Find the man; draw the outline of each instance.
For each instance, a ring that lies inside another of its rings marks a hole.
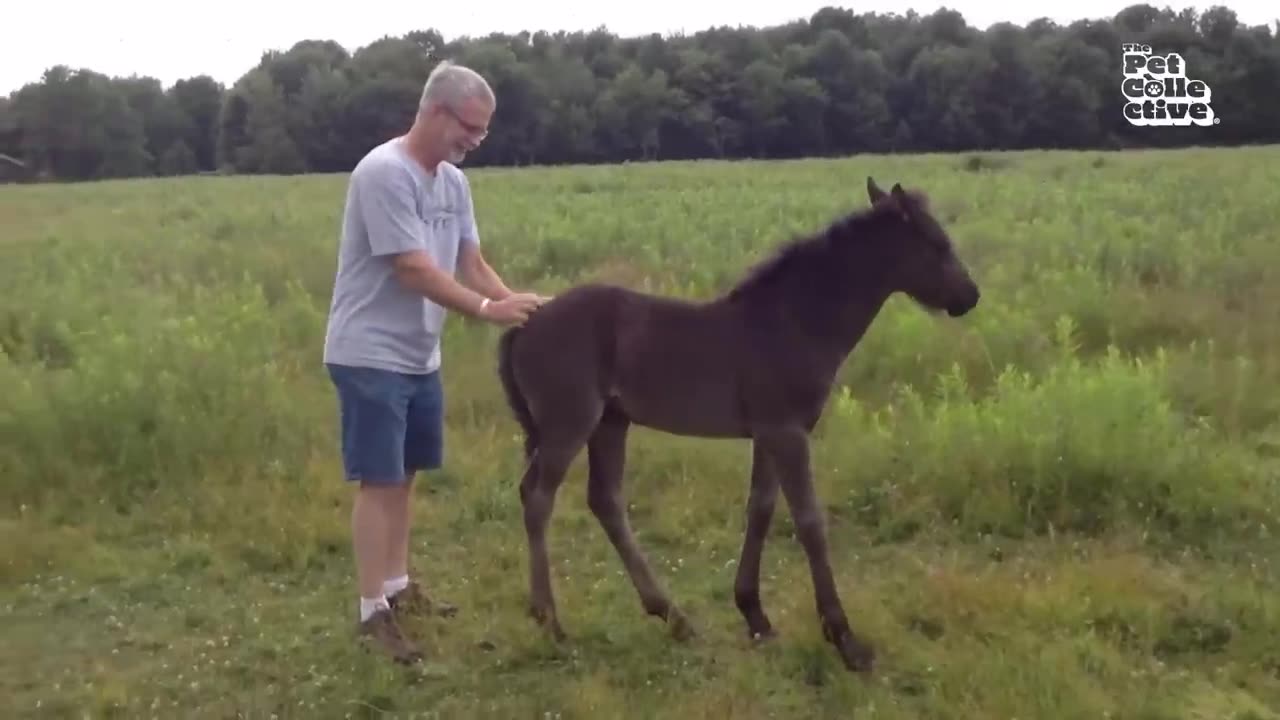
[[[324,347],[324,360],[338,396],[343,464],[347,480],[358,484],[351,520],[360,604],[359,631],[401,662],[417,661],[422,655],[401,630],[395,615],[430,609],[432,603],[408,574],[411,486],[416,471],[440,468],[443,458],[443,393],[440,375],[440,337],[447,310],[501,325],[521,324],[545,299],[535,294],[511,292],[482,256],[468,181],[456,165],[486,137],[496,98],[486,80],[468,68],[446,62],[434,69],[425,84],[411,130],[372,149],[352,171],[347,192],[337,270]],[[434,611],[451,615],[454,607],[436,602]]]

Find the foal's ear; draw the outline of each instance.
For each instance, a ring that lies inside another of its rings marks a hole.
[[[879,187],[871,176],[867,176],[867,189],[870,200],[874,204],[886,198],[886,193]]]
[[[910,220],[910,215],[909,211],[910,205],[906,192],[899,183],[895,183],[890,190],[889,196],[892,201],[892,206],[896,210],[903,220]]]

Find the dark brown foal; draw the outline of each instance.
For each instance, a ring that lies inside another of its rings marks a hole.
[[[629,574],[646,612],[666,620],[677,638],[692,637],[693,627],[651,570],[629,527],[622,490],[627,431],[634,424],[684,436],[751,439],[753,456],[745,532],[735,583],[735,601],[752,636],[768,637],[775,633],[759,599],[760,558],[780,488],[785,497],[810,567],[817,611],[824,633],[850,670],[871,671],[875,655],[870,645],[851,630],[832,574],[821,509],[813,486],[809,437],[823,410],[838,370],[892,293],[903,292],[925,308],[960,317],[976,306],[980,292],[922,195],[895,186],[886,194],[868,177],[871,208],[839,218],[819,233],[792,241],[723,295],[702,303],[659,297],[597,283],[575,287],[540,309],[523,327],[505,332],[499,346],[499,372],[509,404],[524,431],[527,468],[519,486],[528,541],[531,613],[559,639],[564,638],[551,587],[546,535],[556,496],[570,463],[585,445],[589,462],[588,503]]]

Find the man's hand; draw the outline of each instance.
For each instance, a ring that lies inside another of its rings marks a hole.
[[[534,311],[551,299],[532,293],[514,293],[501,300],[485,302],[478,316],[487,321],[502,325],[523,325]]]

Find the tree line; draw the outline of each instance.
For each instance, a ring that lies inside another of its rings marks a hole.
[[[351,52],[330,40],[302,40],[286,51],[269,51],[229,88],[204,75],[182,80],[166,89],[153,77],[106,77],[91,70],[58,66],[0,101],[0,153],[33,178],[70,180],[195,173],[346,172],[371,147],[409,127],[428,71],[443,58],[473,66],[488,78],[499,99],[489,138],[467,161],[472,166],[618,162],[628,160],[825,156],[858,153],[1250,144],[1280,141],[1280,26],[1246,26],[1229,7],[1177,11],[1135,3],[1108,19],[1081,20],[1064,26],[1045,20],[975,29],[957,12],[943,9],[928,15],[863,13],[828,7],[798,22],[760,28],[717,27],[683,36],[620,37],[608,31],[500,34],[447,40],[434,28],[383,38]],[[1156,54],[1181,53],[1188,77],[1207,83],[1219,125],[1135,128],[1123,114],[1122,46],[1144,43]]]

